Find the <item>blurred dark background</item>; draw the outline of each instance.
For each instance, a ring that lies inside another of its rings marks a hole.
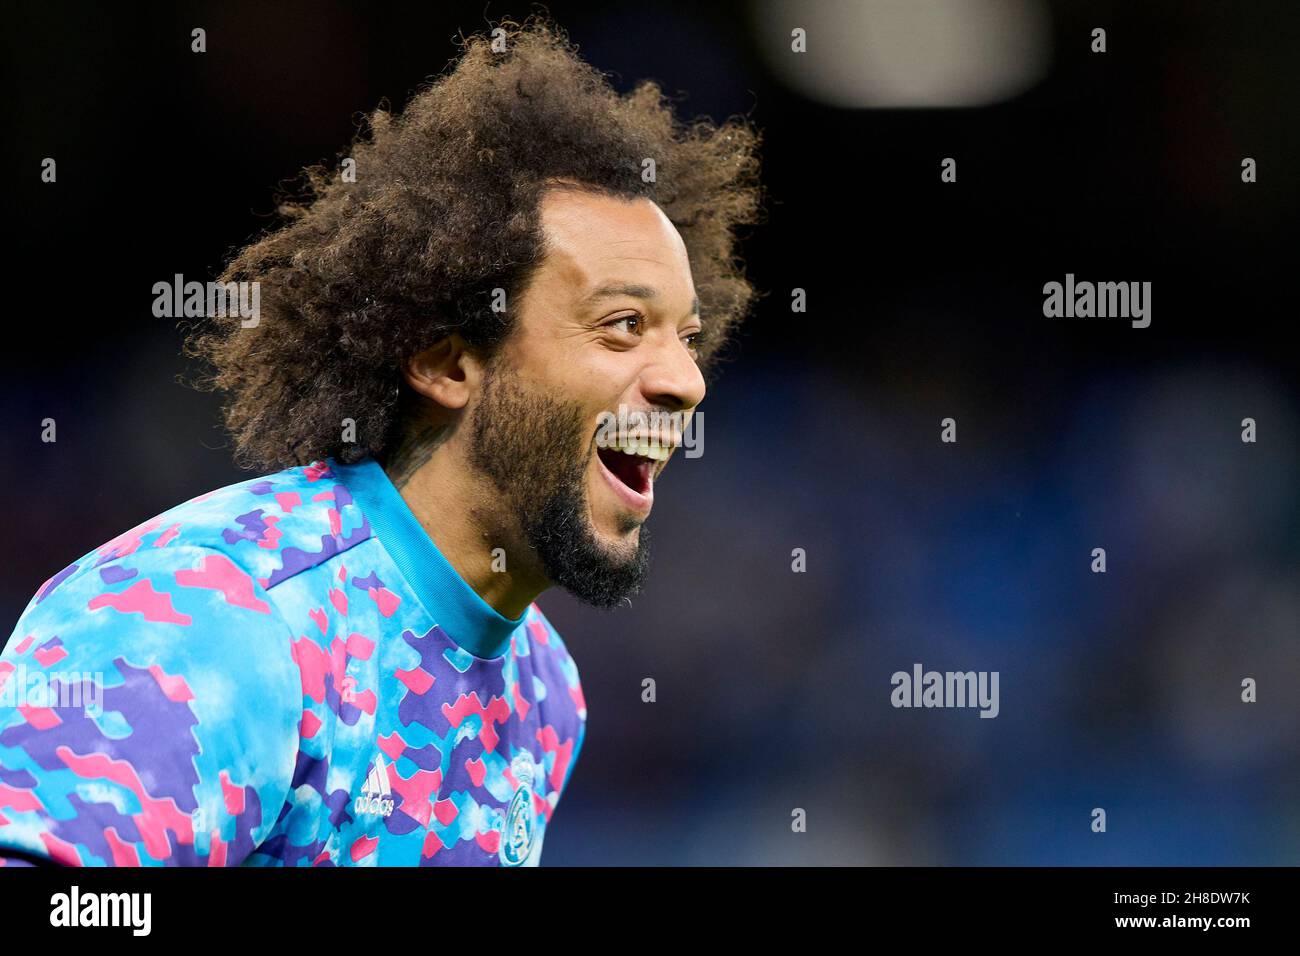
[[[1293,4],[932,2],[717,5],[686,10],[632,3],[548,5],[587,57],[625,91],[644,76],[658,79],[685,115],[747,113],[763,130],[769,217],[742,249],[764,297],[703,406],[706,454],[669,469],[654,516],[652,585],[629,609],[597,613],[556,592],[540,599],[579,663],[590,714],[587,744],[546,843],[545,864],[1295,864],[1300,861],[1300,425],[1294,298],[1300,8]],[[0,391],[0,488],[11,503],[0,551],[0,617],[12,622],[44,579],[99,543],[190,496],[236,480],[213,398],[185,388],[176,322],[151,316],[153,282],[215,277],[227,253],[273,222],[275,190],[307,164],[331,160],[384,97],[396,108],[455,55],[453,38],[532,7],[485,4],[187,3],[160,9],[27,4],[7,16],[10,283],[6,373]],[[928,669],[999,671],[1001,715],[890,707],[890,675],[918,661]],[[1152,324],[1044,318],[1042,285],[1070,272],[1081,280],[1152,281]],[[58,185],[39,182],[43,157],[57,158]],[[194,26],[208,30],[208,53],[188,52]],[[790,30],[808,29],[808,53],[790,53]],[[943,417],[958,420],[958,443],[938,441]],[[1259,703],[1240,702],[1242,678],[1258,680]],[[942,158],[958,160],[957,183],[940,183]],[[1107,833],[1090,832],[1092,807],[1107,809]],[[791,289],[807,289],[808,312],[790,312]],[[1258,443],[1240,441],[1242,418],[1257,419]],[[1107,549],[1107,574],[1090,573],[1094,547]],[[1107,53],[1090,52],[1093,27],[1107,29]],[[1257,160],[1258,183],[1241,182],[1242,158]],[[791,573],[791,549],[807,550],[807,573]],[[44,418],[57,419],[58,443],[40,442]],[[791,833],[792,809],[807,811],[807,833]],[[643,678],[656,679],[658,702],[641,702]]]

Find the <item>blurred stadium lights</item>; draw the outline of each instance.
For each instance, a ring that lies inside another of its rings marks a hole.
[[[751,12],[765,60],[781,80],[800,94],[831,106],[853,108],[980,107],[1008,99],[1028,90],[1046,74],[1051,58],[1051,34],[1048,12],[1042,0],[815,0],[780,0],[752,4]],[[792,52],[792,30],[806,30],[806,53]]]

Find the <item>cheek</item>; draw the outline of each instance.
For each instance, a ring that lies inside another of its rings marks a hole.
[[[580,407],[589,419],[593,431],[598,423],[597,419],[601,411],[617,412],[620,403],[634,404],[628,400],[638,376],[638,358],[633,351],[619,352],[606,347],[597,339],[572,336],[545,343],[529,342],[527,352],[528,367],[524,370],[532,386],[550,398]]]
[[[570,362],[552,383],[556,397],[582,408],[589,419],[594,430],[601,412],[617,413],[619,405],[627,402],[630,381],[634,379],[622,365],[604,361]]]

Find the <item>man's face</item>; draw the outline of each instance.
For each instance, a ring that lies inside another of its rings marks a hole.
[[[646,566],[648,538],[642,525],[651,511],[655,481],[705,389],[693,344],[702,329],[686,250],[678,231],[650,200],[626,201],[567,189],[548,192],[541,209],[548,254],[519,303],[514,303],[515,329],[489,367],[472,416],[471,454],[475,465],[491,478],[552,582],[595,604],[609,606],[639,589]],[[604,446],[621,411],[635,423],[638,412],[646,419],[624,434],[623,450]]]

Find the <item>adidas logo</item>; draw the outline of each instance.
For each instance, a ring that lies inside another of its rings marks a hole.
[[[375,815],[389,818],[394,808],[388,777],[387,768],[381,754],[376,759],[369,772],[362,788],[362,796],[357,797],[354,803],[354,810],[359,815]]]

